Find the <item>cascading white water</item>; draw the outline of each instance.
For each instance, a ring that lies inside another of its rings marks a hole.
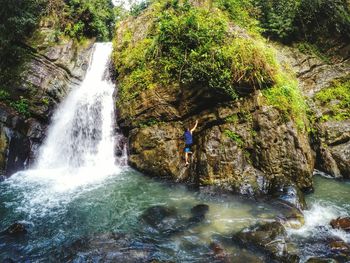
[[[107,78],[106,70],[108,61],[112,50],[112,45],[109,43],[100,43],[95,45],[95,49],[90,67],[84,80],[80,88],[76,89],[68,96],[66,100],[56,112],[54,116],[52,125],[48,132],[48,136],[40,152],[36,168],[41,169],[65,168],[74,169],[84,167],[97,167],[104,170],[109,168],[114,169],[114,152],[113,147],[114,143],[113,130],[113,85]]]
[[[62,203],[68,203],[70,199],[76,196],[84,190],[90,189],[107,177],[119,173],[121,165],[126,159],[125,155],[115,160],[114,148],[116,144],[114,133],[114,105],[113,98],[114,86],[108,77],[108,64],[112,49],[112,43],[97,43],[94,47],[94,52],[86,76],[81,85],[70,93],[54,114],[47,138],[41,148],[34,169],[17,173],[7,180],[11,188],[21,188],[25,194],[20,209],[34,212],[38,214],[48,212],[54,206],[62,207]]]

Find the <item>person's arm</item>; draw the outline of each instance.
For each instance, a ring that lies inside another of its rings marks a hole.
[[[196,120],[196,122],[194,126],[190,131],[192,134],[193,132],[197,127],[198,125],[198,120]]]

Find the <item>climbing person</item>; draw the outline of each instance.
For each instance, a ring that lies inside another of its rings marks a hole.
[[[184,150],[185,154],[185,166],[188,166],[189,164],[189,155],[192,154],[191,148],[193,144],[193,138],[192,134],[197,127],[198,125],[198,120],[196,120],[196,122],[192,129],[186,128],[185,129],[184,134],[185,146]]]

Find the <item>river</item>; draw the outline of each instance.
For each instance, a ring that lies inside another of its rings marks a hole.
[[[258,222],[270,222],[281,213],[272,204],[248,200],[235,196],[225,195],[217,196],[190,190],[183,186],[155,180],[141,174],[126,165],[126,149],[120,148],[121,156],[115,158],[114,147],[120,147],[121,136],[115,133],[115,117],[113,96],[114,86],[108,77],[107,68],[112,48],[111,43],[97,43],[87,74],[81,86],[73,90],[62,103],[55,113],[46,139],[40,150],[36,163],[30,170],[18,172],[0,184],[0,230],[3,230],[15,222],[21,222],[26,226],[28,233],[18,238],[0,234],[0,261],[10,258],[16,262],[86,262],[90,251],[76,246],[77,241],[100,236],[106,233],[124,233],[134,240],[130,246],[151,246],[150,255],[153,259],[180,262],[214,262],[209,258],[212,252],[211,244],[218,242],[223,244],[237,262],[249,261],[253,253],[230,244],[232,234]],[[303,261],[312,256],[325,256],[323,248],[309,241],[321,235],[334,235],[350,243],[350,236],[341,231],[332,230],[328,225],[330,220],[340,216],[350,215],[350,183],[328,179],[316,174],[315,179],[315,192],[307,196],[309,210],[304,211],[305,225],[299,230],[288,229],[288,233],[298,246]],[[199,204],[209,205],[209,210],[204,220],[173,235],[166,233],[156,233],[140,220],[145,210],[153,206],[165,206],[176,210],[178,221],[185,221],[191,217],[191,208]],[[254,251],[253,256],[259,259],[261,255]],[[106,260],[95,258],[96,263]]]

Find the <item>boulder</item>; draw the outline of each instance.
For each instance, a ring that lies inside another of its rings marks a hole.
[[[7,235],[14,236],[18,236],[26,234],[27,232],[26,228],[24,224],[18,222],[11,225],[11,226],[6,229],[4,233]]]
[[[335,219],[330,222],[330,225],[335,229],[340,229],[345,231],[350,232],[350,217],[346,217],[340,218],[340,217],[336,219]]]
[[[320,144],[318,148],[319,158],[318,168],[336,178],[350,178],[350,121],[330,121],[323,123],[319,127],[319,136]]]
[[[141,216],[142,221],[143,221],[150,225],[155,226],[159,225],[165,218],[174,217],[178,214],[174,208],[170,208],[163,206],[154,206],[145,210]]]
[[[187,224],[177,213],[176,209],[163,206],[154,206],[149,208],[144,211],[140,218],[141,226],[145,232],[151,232],[155,234],[168,235],[174,234],[184,230]]]
[[[307,205],[303,194],[299,188],[294,184],[292,182],[284,181],[280,181],[275,183],[274,183],[272,188],[270,191],[271,195],[274,199],[281,200],[283,204],[284,203],[287,203],[301,211],[302,210],[307,209]]]
[[[201,204],[194,206],[191,210],[192,217],[189,220],[189,221],[194,223],[198,223],[204,220],[205,218],[205,216],[209,210],[209,206],[205,204]]]
[[[281,223],[277,222],[272,222],[270,223],[260,224],[247,229],[244,229],[240,232],[234,235],[232,238],[234,242],[243,247],[250,249],[257,249],[265,253],[270,256],[274,259],[280,262],[299,262],[299,258],[295,252],[290,252],[288,248],[293,246],[288,242],[287,234],[285,229]]]
[[[332,241],[329,245],[329,246],[332,251],[339,252],[347,252],[350,256],[350,245],[349,245],[343,241],[341,240],[335,240],[337,241]]]
[[[124,234],[112,233],[106,233],[108,234],[97,235],[78,240],[74,242],[68,247],[63,248],[62,255],[54,260],[60,262],[123,262],[127,263],[142,262],[152,262],[152,255],[157,248],[153,245],[134,241],[134,238]]]
[[[197,186],[215,186],[228,191],[255,198],[273,194],[278,184],[283,181],[285,186],[290,185],[303,190],[312,187],[312,174],[314,163],[314,159],[306,134],[299,131],[293,122],[282,123],[280,113],[275,109],[263,106],[256,108],[256,101],[260,95],[256,94],[240,101],[214,104],[215,99],[210,103],[214,106],[205,109],[196,103],[204,100],[197,94],[192,94],[188,91],[184,91],[183,98],[173,95],[170,91],[171,87],[160,89],[155,88],[147,93],[161,93],[156,96],[151,94],[145,99],[146,93],[135,98],[128,105],[120,106],[118,120],[129,141],[129,162],[131,166],[149,175],[160,177],[168,177],[175,181],[185,182]],[[194,135],[194,145],[191,163],[188,168],[184,166],[184,159],[182,134],[184,126],[190,126],[194,123],[195,119],[199,119],[199,126]],[[297,198],[302,196],[299,191],[295,190],[294,204],[299,202],[298,207],[303,207],[303,200],[297,202]],[[188,116],[182,122],[178,120],[178,116]],[[152,105],[161,105],[155,112]],[[164,94],[168,89],[170,94]],[[192,106],[188,105],[192,101]]]

